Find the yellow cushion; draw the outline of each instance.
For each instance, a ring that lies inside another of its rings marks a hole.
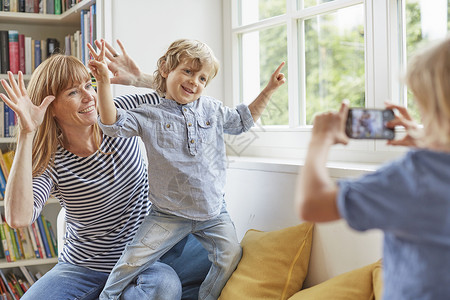
[[[254,230],[247,231],[241,243],[243,250],[242,258],[238,266],[222,291],[219,300],[233,300],[270,299],[283,300],[287,299],[296,292],[300,290],[307,273],[311,249],[312,235],[314,224],[310,223],[303,223],[299,225],[282,229],[277,231],[265,232]]]
[[[375,300],[381,300],[382,298],[383,285],[382,268],[382,262],[381,260],[376,263],[375,268],[374,268],[372,273],[373,281],[373,286],[374,290]]]
[[[288,300],[313,300],[322,299],[345,300],[370,300],[374,299],[374,292],[372,280],[372,270],[381,262],[377,262],[361,268],[344,273],[312,287],[300,291],[290,298]]]

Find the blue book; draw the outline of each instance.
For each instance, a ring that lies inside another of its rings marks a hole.
[[[40,64],[42,61],[41,46],[41,42],[40,40],[36,40],[34,41],[35,57],[35,68],[37,68]]]
[[[45,229],[43,224],[41,215],[40,214],[36,221],[38,226],[42,241],[43,242],[45,251],[48,258],[52,258],[51,251],[49,247],[49,243],[46,236]]]
[[[25,257],[23,251],[22,252],[22,247],[20,245],[20,238],[16,229],[15,228],[13,229],[16,245],[17,243],[18,255],[19,253],[19,258],[15,258],[18,259],[23,258]]]
[[[7,111],[8,113],[8,122],[7,126],[8,126],[9,137],[13,137],[15,133],[16,117],[14,110],[8,107]],[[5,106],[7,106],[6,104]]]
[[[0,169],[0,194],[2,198],[4,198],[4,194],[6,186],[6,179],[2,171]]]

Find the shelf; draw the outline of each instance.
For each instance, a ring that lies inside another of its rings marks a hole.
[[[41,265],[46,264],[56,264],[58,261],[58,257],[53,257],[55,258],[37,259],[30,259],[18,260],[14,262],[7,262],[6,259],[1,259],[0,262],[0,269],[7,268],[13,268],[23,266]]]
[[[4,79],[7,80],[9,79],[8,74],[0,74],[0,79]],[[26,74],[23,75],[24,81],[26,81],[30,80],[31,76],[32,75]],[[16,74],[14,74],[14,78],[17,79],[18,77],[18,75]],[[0,142],[1,144],[1,140]]]
[[[55,15],[34,13],[14,12],[0,12],[0,17],[1,23],[11,23],[30,24],[53,25],[79,25],[80,21],[79,10],[87,9],[97,1],[93,0],[84,0],[82,1],[60,15]]]
[[[13,137],[0,137],[0,144],[8,144],[15,143],[15,138]]]

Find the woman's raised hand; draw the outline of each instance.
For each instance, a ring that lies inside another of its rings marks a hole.
[[[4,93],[0,94],[1,99],[15,112],[18,118],[19,132],[28,133],[34,132],[39,127],[43,120],[46,110],[55,98],[55,96],[51,95],[45,97],[39,106],[33,104],[27,93],[24,82],[22,72],[19,71],[18,78],[18,82],[16,81],[12,72],[8,72],[9,84],[5,79],[0,80],[3,87],[8,95],[8,98]]]

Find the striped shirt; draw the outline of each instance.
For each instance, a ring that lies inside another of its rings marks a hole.
[[[147,214],[151,204],[148,199],[148,184],[147,167],[142,155],[138,138],[114,138],[104,135],[100,150],[87,157],[79,157],[59,146],[55,156],[55,166],[49,166],[41,176],[33,178],[34,208],[33,223],[39,215],[50,194],[58,199],[61,205],[66,211],[66,230],[64,238],[64,246],[59,260],[103,272],[110,272],[123,251],[126,244],[130,242],[142,221]],[[160,100],[155,93],[150,94],[121,96],[115,99],[116,106],[125,109],[130,109],[144,103],[156,104]]]

